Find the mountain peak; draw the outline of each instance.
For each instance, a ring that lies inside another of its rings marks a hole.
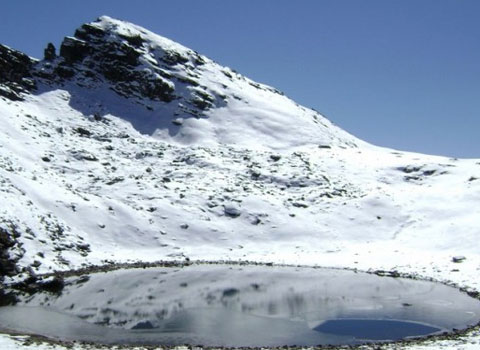
[[[183,53],[187,55],[195,53],[188,48],[167,38],[152,32],[142,27],[132,23],[116,19],[105,15],[100,17],[95,21],[83,25],[76,31],[81,31],[87,28],[94,28],[110,34],[111,38],[117,36],[125,40],[134,45],[140,45],[140,41],[162,46],[166,50],[174,50]]]
[[[141,133],[185,144],[227,144],[251,147],[282,149],[306,145],[340,145],[346,147],[354,146],[359,141],[333,125],[318,113],[299,105],[274,88],[253,81],[227,67],[223,67],[195,51],[136,25],[103,15],[94,22],[84,24],[77,29],[73,36],[67,36],[61,44],[58,56],[52,44],[47,44],[44,60],[37,62],[30,61],[19,79],[34,77],[34,86],[39,86],[37,93],[58,89],[67,90],[71,98],[70,105],[85,115],[113,115],[128,121]]]
[[[102,16],[97,21],[83,25],[76,30],[73,37],[66,37],[60,46],[60,56],[62,60],[58,63],[57,72],[63,78],[70,78],[80,72],[80,79],[94,78],[98,74],[114,84],[114,90],[123,95],[133,95],[137,94],[141,97],[168,102],[176,98],[174,94],[174,82],[168,81],[171,77],[161,65],[165,64],[172,66],[178,64],[192,67],[191,61],[198,64],[205,61],[198,54],[170,40],[155,34],[133,24],[114,19],[107,16]]]
[[[122,42],[135,48],[148,50],[148,48],[153,49],[160,48],[166,51],[174,51],[186,57],[191,57],[196,56],[195,52],[171,40],[161,36],[135,24],[112,18],[108,16],[101,16],[96,21],[84,24],[76,30],[74,36],[78,39],[87,41],[92,40],[97,43],[102,41],[105,42]]]

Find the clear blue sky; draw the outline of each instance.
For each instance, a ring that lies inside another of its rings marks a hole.
[[[64,36],[73,34],[75,28],[104,14],[133,22],[181,43],[253,79],[276,87],[301,104],[317,109],[335,123],[355,135],[374,144],[407,150],[458,157],[480,157],[480,0],[202,0],[81,0],[17,0],[2,2],[0,16],[0,42],[40,58],[47,43],[51,41],[58,47]]]

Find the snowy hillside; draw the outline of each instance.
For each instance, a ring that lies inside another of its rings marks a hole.
[[[43,60],[36,60],[0,45],[0,271],[5,283],[36,274],[97,264],[167,260],[236,260],[394,270],[451,281],[474,290],[480,287],[477,276],[480,263],[480,255],[476,247],[480,233],[480,161],[461,160],[407,153],[375,147],[351,136],[314,111],[300,106],[273,88],[255,82],[191,50],[137,26],[102,16],[98,21],[81,26],[72,37],[65,38],[58,54],[50,47]],[[452,263],[452,256],[466,256],[462,264]]]

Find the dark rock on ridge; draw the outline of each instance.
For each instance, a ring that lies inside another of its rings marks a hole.
[[[148,109],[153,111],[156,102],[171,103],[167,113],[162,113],[162,118],[173,120],[180,116],[184,118],[200,118],[206,116],[206,112],[212,108],[224,106],[227,102],[226,97],[201,84],[201,67],[207,63],[207,59],[194,51],[186,49],[177,50],[168,45],[162,46],[152,41],[148,33],[141,31],[125,32],[119,29],[117,21],[107,18],[101,18],[94,22],[84,24],[75,31],[74,36],[65,37],[59,48],[58,53],[53,44],[49,42],[44,51],[44,60],[35,60],[20,52],[0,45],[0,95],[13,100],[22,100],[22,94],[33,91],[37,86],[60,87],[67,87],[67,83],[72,83],[83,88],[105,87],[123,97],[132,100]]]
[[[102,29],[89,24],[85,24],[75,31],[75,37],[66,37],[60,48],[60,56],[62,60],[58,65],[55,70],[61,78],[70,78],[77,74],[83,75],[84,78],[91,78],[99,75],[104,77],[113,84],[112,89],[125,97],[137,94],[144,97],[165,102],[170,102],[175,99],[173,86],[153,72],[134,69],[140,65],[141,47],[144,42],[140,36],[117,35],[115,39],[107,39],[108,33]],[[81,63],[83,67],[75,66]]]
[[[22,100],[21,94],[33,90],[36,86],[35,82],[32,78],[31,72],[34,61],[29,56],[0,44],[0,95],[8,98],[12,100]]]
[[[54,60],[57,57],[56,52],[55,46],[51,43],[49,43],[45,49],[44,52],[44,59],[50,61]]]

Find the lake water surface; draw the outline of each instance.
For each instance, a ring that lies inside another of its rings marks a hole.
[[[0,328],[42,335],[56,339],[88,341],[109,344],[153,344],[176,345],[182,344],[237,347],[260,346],[348,344],[396,340],[465,328],[480,322],[480,302],[454,288],[437,283],[400,278],[382,277],[375,275],[342,270],[284,267],[222,265],[193,265],[181,268],[171,267],[120,270],[68,278],[64,289],[60,295],[40,293],[22,299],[17,305],[0,308]]]

